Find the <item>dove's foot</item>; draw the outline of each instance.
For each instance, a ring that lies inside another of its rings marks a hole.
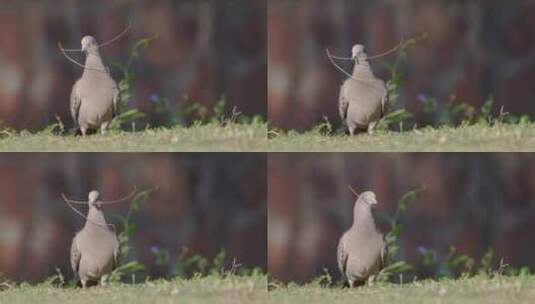
[[[81,280],[82,287],[83,289],[87,288],[87,280]]]
[[[100,285],[101,287],[105,287],[107,284],[108,275],[104,275],[106,276],[102,276],[100,280]]]
[[[104,135],[106,133],[109,123],[110,122],[103,122],[100,127],[101,134]]]
[[[372,135],[374,131],[375,127],[377,123],[378,122],[373,122],[369,123],[367,131],[368,131],[368,134]]]
[[[370,287],[374,285],[375,281],[375,275],[373,275],[369,277],[368,280],[368,286],[370,286]]]
[[[87,133],[87,128],[83,127],[80,127],[80,131],[82,135],[83,136],[85,137]]]

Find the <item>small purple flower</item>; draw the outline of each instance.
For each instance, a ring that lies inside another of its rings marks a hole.
[[[428,250],[425,246],[421,245],[422,246],[418,246],[417,249],[417,250],[420,254],[425,255],[428,251]]]
[[[417,95],[417,99],[421,102],[425,102],[429,99],[428,98],[425,94],[421,93]]]
[[[150,93],[149,99],[151,102],[156,103],[160,100],[160,96],[158,94],[154,93],[152,93],[151,95]]]
[[[160,250],[158,246],[152,245],[154,246],[150,246],[150,250],[153,254],[157,254]]]

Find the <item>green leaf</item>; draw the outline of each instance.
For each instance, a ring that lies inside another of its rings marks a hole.
[[[404,122],[408,120],[413,118],[414,115],[408,111],[404,109],[400,109],[395,111],[388,113],[381,119],[376,127],[376,129],[381,130],[387,130],[390,125],[403,123]]]
[[[131,275],[131,274],[140,272],[145,271],[146,267],[142,264],[136,261],[134,261],[118,266],[111,274],[109,280],[112,281],[120,281],[123,277]]]

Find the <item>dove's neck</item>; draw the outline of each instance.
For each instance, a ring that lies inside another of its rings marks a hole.
[[[369,76],[374,76],[370,65],[366,57],[362,58],[359,58],[357,62],[356,60],[355,63],[352,76],[356,77]]]
[[[100,55],[98,51],[99,50],[93,50],[89,52],[88,52],[86,57],[85,64],[86,70],[85,68],[83,74],[90,73],[92,73],[102,71],[102,72],[106,71],[106,68],[103,63]]]
[[[365,230],[376,231],[376,226],[371,207],[366,203],[362,202],[358,202],[355,204],[354,211],[353,228],[364,232]]]
[[[99,210],[94,207],[90,207],[88,212],[87,219],[86,223],[84,228],[91,229],[107,229],[107,225],[104,214],[101,210]]]

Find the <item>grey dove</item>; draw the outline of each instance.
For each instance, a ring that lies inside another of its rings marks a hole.
[[[99,128],[103,135],[112,119],[116,114],[119,95],[117,84],[114,79],[110,76],[109,71],[104,65],[99,52],[99,47],[96,40],[91,36],[86,36],[81,40],[82,50],[86,55],[86,58],[83,72],[81,77],[74,85],[71,92],[70,105],[71,114],[74,121],[78,126],[83,136],[85,136],[88,129]]]
[[[345,121],[351,135],[360,130],[366,130],[371,134],[379,120],[384,116],[388,99],[387,89],[383,80],[375,77],[371,68],[368,62],[368,58],[362,45],[356,44],[352,50],[352,59],[355,63],[352,75],[344,81],[339,94],[339,114],[342,120]]]
[[[102,209],[102,204],[99,199],[99,191],[90,191],[88,201],[89,208],[85,225],[75,236],[72,242],[71,249],[71,265],[76,278],[81,282],[83,288],[86,288],[89,281],[96,281],[100,280],[100,284],[104,286],[110,273],[114,270],[118,263],[118,259],[120,254],[119,247],[119,243],[115,231],[106,222]]]
[[[383,236],[376,226],[373,215],[372,208],[378,204],[374,193],[370,191],[366,191],[361,194],[355,203],[353,213],[353,225],[342,236],[339,241],[337,252],[337,258],[339,269],[342,274],[347,281],[350,287],[355,286],[355,283],[362,283],[368,281],[369,284],[373,283],[376,275],[384,265],[384,258],[385,248]]]

